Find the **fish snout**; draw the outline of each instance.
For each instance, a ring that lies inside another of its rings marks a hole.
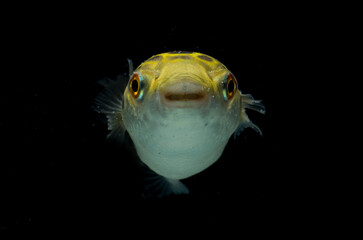
[[[210,94],[206,87],[196,83],[192,82],[180,82],[176,83],[170,84],[166,86],[160,91],[161,103],[169,107],[185,108],[198,107],[206,106],[209,102]]]

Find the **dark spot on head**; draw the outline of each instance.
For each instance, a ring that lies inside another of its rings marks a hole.
[[[198,55],[199,58],[206,61],[211,62],[213,62],[213,59],[210,57],[206,55]]]

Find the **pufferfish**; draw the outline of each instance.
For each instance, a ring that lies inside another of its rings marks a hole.
[[[106,115],[110,132],[109,136],[117,139],[122,140],[127,132],[133,143],[139,158],[153,174],[148,174],[145,187],[154,196],[159,197],[171,194],[184,194],[189,193],[188,188],[180,180],[194,175],[206,169],[219,159],[233,133],[236,137],[244,129],[249,127],[262,135],[260,128],[253,124],[246,113],[247,108],[265,114],[265,109],[260,100],[255,100],[250,94],[244,94],[239,90],[237,80],[230,70],[215,58],[198,52],[169,52],[153,56],[144,62],[134,70],[131,62],[129,59],[129,78],[125,89],[122,89],[122,77],[117,81],[106,80],[100,83],[105,86],[105,91],[96,98],[96,110]]]

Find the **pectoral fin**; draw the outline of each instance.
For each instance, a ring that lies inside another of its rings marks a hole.
[[[262,103],[262,100],[256,100],[249,94],[245,94],[245,95],[240,92],[241,100],[241,122],[234,134],[234,138],[236,138],[244,129],[249,127],[251,128],[261,135],[262,135],[262,132],[258,126],[253,123],[252,122],[248,117],[248,116],[245,110],[250,109],[258,112],[262,114],[265,114],[265,107]]]
[[[127,84],[128,77],[124,75],[119,75],[115,80],[107,78],[100,80],[99,84],[105,87],[104,91],[99,94],[96,99],[94,108],[97,112],[105,115],[107,119],[108,124],[108,128],[110,131],[107,138],[111,138],[121,142],[123,141],[125,133],[125,127],[122,120],[122,115],[121,111],[123,106],[123,100],[122,98],[123,92]]]

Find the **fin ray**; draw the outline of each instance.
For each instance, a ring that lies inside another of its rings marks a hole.
[[[115,79],[105,78],[97,82],[101,85],[106,88],[96,97],[93,108],[96,112],[104,114],[106,116],[108,124],[108,128],[111,132],[108,134],[107,138],[111,139],[115,139],[121,142],[123,142],[126,130],[122,120],[122,115],[121,111],[123,106],[123,100],[122,98],[123,92],[127,84],[128,79],[128,75],[118,75]]]
[[[260,128],[258,126],[251,122],[245,110],[248,109],[252,109],[250,110],[256,111],[262,114],[265,114],[265,107],[261,100],[255,100],[252,95],[248,94],[242,94],[240,91],[241,101],[241,119],[242,119],[240,124],[237,128],[234,134],[234,138],[235,138],[246,128],[251,128],[261,135],[262,137],[262,132]]]
[[[174,195],[183,194],[189,194],[189,189],[179,180],[173,179],[169,179],[159,175],[146,166],[145,164],[140,162],[141,166],[140,167],[140,171],[142,182],[141,181],[142,193],[143,197],[148,198],[161,198],[166,196],[176,194]]]
[[[242,103],[242,107],[256,111],[262,114],[265,114],[265,107],[261,100],[255,100],[252,95],[248,94],[241,94]]]

